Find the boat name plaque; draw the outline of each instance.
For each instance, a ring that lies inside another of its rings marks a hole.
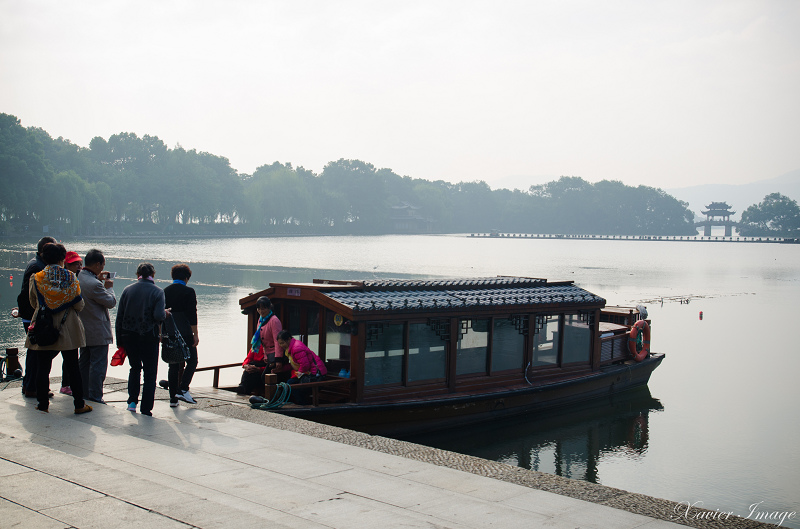
[[[287,296],[293,296],[300,297],[301,295],[301,289],[299,288],[287,288]]]

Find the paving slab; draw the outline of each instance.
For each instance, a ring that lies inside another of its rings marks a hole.
[[[64,529],[65,523],[24,506],[0,498],[0,519],[4,528],[30,528],[34,527],[38,529]]]

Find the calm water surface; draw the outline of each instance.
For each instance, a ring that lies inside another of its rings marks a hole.
[[[797,320],[800,295],[800,245],[568,240],[477,239],[461,236],[386,236],[361,237],[170,240],[66,240],[64,245],[82,255],[93,246],[104,250],[108,269],[119,273],[115,288],[118,295],[132,280],[137,263],[144,259],[155,263],[159,285],[166,286],[171,264],[188,261],[194,272],[190,285],[198,291],[200,327],[200,365],[235,362],[244,358],[246,318],[240,314],[237,299],[277,281],[309,281],[314,278],[361,278],[517,275],[571,280],[613,304],[646,303],[653,322],[652,350],[668,355],[645,391],[547,416],[518,418],[467,431],[446,432],[412,439],[417,442],[685,503],[701,502],[704,507],[746,516],[756,502],[760,511],[800,511],[800,398]],[[0,246],[0,348],[22,346],[22,326],[8,314],[15,304],[22,272],[36,242],[3,241]],[[210,374],[198,374],[194,385],[211,385]],[[125,368],[110,368],[110,376],[126,378]],[[230,372],[224,382],[237,382],[239,373]],[[782,526],[800,527],[797,517]]]

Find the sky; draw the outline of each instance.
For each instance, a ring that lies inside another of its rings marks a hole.
[[[279,160],[320,173],[327,163],[341,158],[362,160],[409,177],[455,182],[483,180],[493,187],[527,188],[565,175],[665,188],[717,183],[740,184],[781,176],[800,167],[800,0],[648,0],[405,1],[134,0],[0,0],[0,111],[87,148],[91,139],[125,132],[157,136],[167,144],[227,157],[236,171],[250,174],[259,166]]]

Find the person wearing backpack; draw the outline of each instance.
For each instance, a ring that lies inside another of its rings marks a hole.
[[[29,296],[30,303],[35,309],[26,342],[26,347],[37,355],[36,387],[38,404],[35,408],[43,412],[49,412],[49,377],[53,359],[60,352],[66,369],[73,384],[72,393],[75,414],[80,414],[92,411],[92,407],[85,404],[83,396],[83,386],[78,364],[78,348],[85,346],[84,328],[77,312],[83,310],[85,303],[82,298],[79,282],[73,273],[63,267],[67,252],[63,245],[56,243],[47,243],[41,253],[42,260],[46,265],[44,269],[32,275],[30,279]],[[45,323],[49,325],[51,321],[58,334],[54,343],[39,343],[37,325]],[[40,311],[51,319],[46,321],[38,318]]]

